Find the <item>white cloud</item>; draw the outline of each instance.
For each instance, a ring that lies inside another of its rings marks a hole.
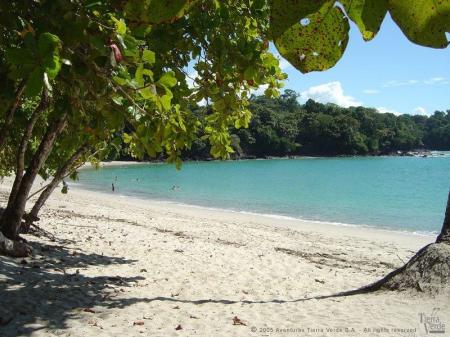
[[[387,88],[395,87],[408,86],[417,85],[417,84],[421,85],[425,84],[427,85],[448,84],[450,83],[450,79],[445,77],[434,77],[424,80],[415,80],[415,79],[399,81],[400,80],[391,80],[386,82],[382,84],[382,87]]]
[[[256,89],[252,89],[250,90],[250,94],[252,94],[256,96],[260,96],[264,95],[265,90],[268,88],[268,84],[265,84],[260,86]]]
[[[390,108],[384,107],[377,107],[378,112],[383,113],[392,113],[396,115],[401,115],[405,113],[403,113],[398,111]]]
[[[339,81],[332,82],[312,87],[300,93],[300,98],[303,100],[312,99],[318,102],[323,103],[333,103],[343,107],[358,106],[362,105],[362,103],[354,98],[355,97],[345,95],[342,85]]]
[[[413,79],[404,81],[395,80],[391,80],[387,82],[386,82],[381,86],[387,88],[391,87],[408,86],[414,85],[420,83],[420,81]]]
[[[373,94],[378,94],[380,91],[376,89],[364,89],[363,92],[364,94],[375,95]]]
[[[419,107],[417,107],[413,109],[413,113],[411,114],[416,115],[429,115],[428,111],[423,107],[417,106]]]
[[[428,85],[441,84],[445,84],[450,82],[446,81],[446,78],[442,77],[435,77],[428,79],[423,82]]]

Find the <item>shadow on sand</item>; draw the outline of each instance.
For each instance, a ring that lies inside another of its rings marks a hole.
[[[104,308],[122,308],[132,303],[114,298],[120,290],[127,287],[144,278],[139,276],[124,278],[115,275],[105,276],[86,276],[76,272],[72,273],[64,272],[70,268],[83,268],[94,265],[99,266],[134,263],[134,260],[93,254],[87,254],[77,251],[73,252],[60,245],[39,245],[31,243],[34,252],[39,254],[27,264],[22,259],[14,259],[0,256],[0,337],[28,336],[39,330],[58,330],[67,328],[67,320],[77,318],[83,310],[94,306]]]

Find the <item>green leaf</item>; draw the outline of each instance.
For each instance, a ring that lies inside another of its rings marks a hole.
[[[45,71],[50,79],[54,79],[60,71],[61,67],[59,56],[55,55],[49,55],[43,59],[43,63],[42,66],[44,67]]]
[[[25,95],[28,97],[33,97],[39,95],[43,87],[44,83],[44,75],[41,69],[42,68],[36,68],[30,75],[28,79],[26,84]]]
[[[158,83],[162,85],[170,88],[175,86],[177,82],[177,80],[173,71],[170,71],[166,73],[158,80]]]
[[[148,86],[140,90],[139,91],[140,95],[145,99],[149,99],[154,100],[156,99],[156,95],[152,86]]]
[[[155,62],[155,53],[152,51],[146,49],[145,51],[144,49],[142,56],[142,60],[150,65],[153,65]]]
[[[389,7],[390,13],[393,19],[398,25],[410,41],[425,46],[437,48],[445,48],[450,44],[444,32],[450,32],[450,0],[389,0]]]
[[[285,31],[298,23],[309,15],[316,12],[326,3],[334,3],[334,1],[326,0],[317,0],[313,1],[299,0],[270,0],[269,3],[270,7],[271,21],[270,31],[273,40],[282,35]]]
[[[38,46],[39,54],[43,57],[48,56],[46,55],[53,54],[60,46],[60,41],[59,37],[50,33],[47,32],[40,35],[38,41]]]
[[[126,24],[123,19],[118,20],[114,18],[116,31],[120,36],[124,36],[126,33],[127,29]]]
[[[258,73],[258,71],[256,67],[252,65],[253,66],[249,66],[244,72],[244,79],[248,80],[252,79],[256,78],[255,77]]]
[[[379,30],[382,22],[383,21],[388,9],[388,0],[340,0],[351,20],[356,23],[363,37],[363,39],[367,41],[373,39]]]
[[[139,86],[143,86],[144,85],[143,72],[143,64],[139,64],[139,65],[136,70],[135,75],[135,79],[136,81]]]
[[[131,143],[132,139],[133,139],[132,136],[128,135],[130,134],[124,133],[122,137],[123,137],[123,140],[125,144],[127,144]]]
[[[307,17],[308,22],[298,22],[282,33],[275,41],[275,45],[282,56],[303,73],[314,71],[322,71],[330,68],[335,65],[342,55],[347,45],[349,37],[348,32],[350,27],[347,19],[341,9],[330,4],[326,4],[321,10]]]
[[[171,101],[172,97],[173,96],[165,94],[167,95],[164,95],[159,99],[163,109],[167,111],[170,110],[171,106]]]

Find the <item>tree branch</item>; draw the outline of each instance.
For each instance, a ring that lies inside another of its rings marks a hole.
[[[5,121],[2,128],[0,132],[0,149],[1,149],[7,137],[8,132],[11,124],[13,120],[15,113],[17,109],[20,105],[22,100],[22,96],[25,88],[26,81],[22,80],[19,85],[16,91],[15,95],[15,99],[12,105],[8,111],[6,113],[5,117]]]
[[[13,204],[18,192],[24,172],[25,168],[25,156],[29,141],[32,135],[35,124],[39,118],[42,112],[47,108],[48,102],[48,93],[45,88],[42,93],[40,103],[33,112],[30,118],[27,123],[26,128],[21,140],[18,151],[16,159],[16,173],[15,178],[8,202],[8,207]]]

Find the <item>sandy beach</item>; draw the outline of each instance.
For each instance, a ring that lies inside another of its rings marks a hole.
[[[392,232],[365,228],[349,227],[207,209],[125,197],[112,193],[98,193],[71,187],[67,195],[55,192],[43,210],[38,225],[53,235],[37,236],[25,235],[34,247],[33,256],[24,260],[0,256],[0,333],[1,337],[28,336],[156,336],[427,336],[422,319],[435,315],[448,325],[445,336],[450,336],[450,301],[447,297],[405,292],[382,292],[344,297],[325,297],[333,294],[367,285],[403,264],[420,248],[433,241],[434,237]],[[5,205],[10,180],[0,183],[0,204]]]

